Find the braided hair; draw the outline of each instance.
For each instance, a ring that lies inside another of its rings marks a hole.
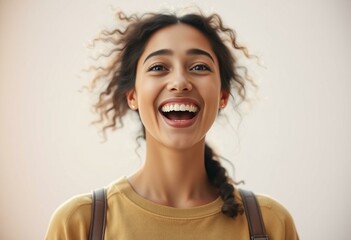
[[[235,189],[232,183],[230,183],[230,179],[228,178],[226,169],[222,166],[211,148],[205,143],[205,166],[208,178],[212,185],[219,189],[219,193],[224,203],[221,210],[227,216],[231,217],[235,217],[239,214],[241,214],[243,210],[240,204],[235,201],[234,194]]]

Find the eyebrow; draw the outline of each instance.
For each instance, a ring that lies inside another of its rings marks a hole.
[[[166,55],[172,55],[173,53],[173,51],[169,49],[162,49],[151,53],[145,58],[144,63],[150,58],[155,56]],[[214,60],[212,56],[207,52],[203,50],[195,48],[191,49],[190,49],[185,52],[189,55],[204,55],[208,57],[214,62]]]
[[[165,55],[172,55],[173,52],[171,50],[167,49],[160,49],[162,50],[158,50],[154,52],[153,52],[146,57],[144,61],[144,63],[150,58],[154,56]]]
[[[189,49],[187,52],[187,54],[192,55],[204,55],[209,57],[212,61],[213,63],[214,61],[214,60],[210,54],[210,53],[207,52],[203,50],[194,48],[195,49]]]

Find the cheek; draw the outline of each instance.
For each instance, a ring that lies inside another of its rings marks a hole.
[[[136,79],[136,84],[137,98],[139,113],[141,120],[144,125],[148,125],[149,121],[151,121],[155,116],[157,110],[157,106],[156,101],[160,91],[161,88],[158,83],[154,80],[156,79],[142,78],[141,77]]]
[[[155,105],[155,102],[157,98],[161,88],[156,82],[151,80],[153,79],[147,80],[148,79],[144,79],[136,84],[136,88],[138,92],[138,102],[140,107],[147,107],[149,108]]]
[[[221,91],[221,87],[220,82],[212,79],[206,83],[202,83],[204,84],[198,88],[200,92],[201,95],[204,96],[205,99],[208,99],[208,104],[212,105],[216,105],[219,103]]]

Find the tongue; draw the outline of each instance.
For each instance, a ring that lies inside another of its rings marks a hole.
[[[189,112],[171,111],[172,112],[165,113],[165,115],[168,119],[173,120],[188,120],[193,118],[194,117],[194,113]]]

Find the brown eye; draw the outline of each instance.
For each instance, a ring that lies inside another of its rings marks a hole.
[[[189,70],[191,71],[211,71],[209,67],[207,65],[203,64],[200,64],[196,65]]]
[[[166,71],[167,70],[165,66],[159,64],[151,66],[148,70],[148,72],[153,71]]]

